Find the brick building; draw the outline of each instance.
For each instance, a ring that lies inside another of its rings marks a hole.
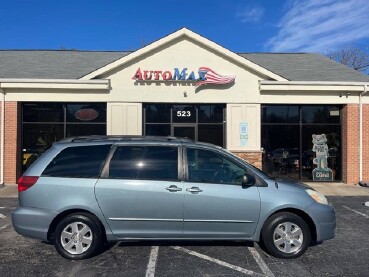
[[[335,62],[318,54],[304,53],[234,53],[211,41],[184,28],[134,52],[74,51],[0,51],[1,133],[1,183],[14,184],[23,171],[44,151],[54,142],[66,137],[89,135],[147,135],[182,136],[220,145],[273,175],[285,176],[304,181],[340,181],[351,183],[369,179],[369,97],[366,93],[369,77]]]

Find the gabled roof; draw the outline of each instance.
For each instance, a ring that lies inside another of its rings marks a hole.
[[[156,50],[174,41],[181,39],[188,39],[205,47],[218,54],[242,65],[263,76],[267,79],[282,81],[286,81],[286,79],[270,71],[266,68],[260,66],[246,59],[244,59],[235,53],[191,31],[186,28],[183,28],[177,31],[154,42],[111,63],[88,74],[80,79],[88,79],[97,78],[102,75],[106,74],[111,71],[127,63],[132,62],[136,59],[143,55],[154,52]]]
[[[357,71],[336,62],[322,55],[314,53],[242,53],[241,56],[263,67],[267,68],[271,71],[285,78],[290,81],[320,81],[363,82],[369,82],[369,76],[363,74]]]
[[[55,50],[4,50],[0,52],[0,78],[19,78],[42,79],[77,79],[126,55],[131,52],[105,52],[101,51],[97,52],[93,51],[77,51]]]

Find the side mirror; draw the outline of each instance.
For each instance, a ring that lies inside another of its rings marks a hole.
[[[253,186],[255,184],[256,180],[254,176],[246,173],[243,175],[242,186],[244,187]]]

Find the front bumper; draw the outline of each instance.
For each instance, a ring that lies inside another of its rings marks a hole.
[[[309,206],[306,210],[313,220],[315,224],[316,228],[316,234],[317,236],[316,241],[319,242],[326,240],[331,239],[335,237],[336,225],[336,217],[334,208],[330,205],[325,205],[315,202]]]
[[[53,219],[57,216],[57,212],[50,210],[34,208],[26,207],[19,207],[12,212],[12,220],[13,226],[17,233],[24,236],[46,241],[49,227]]]

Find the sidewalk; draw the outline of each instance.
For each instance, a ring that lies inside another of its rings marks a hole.
[[[342,183],[309,182],[305,184],[307,184],[326,196],[368,196],[369,200],[369,187],[362,187],[358,185],[350,185]],[[18,197],[17,185],[13,184],[7,184],[9,185],[0,186],[0,198],[3,197],[9,198],[10,197]]]
[[[362,187],[357,184],[353,185],[351,185],[343,183],[338,183],[316,182],[306,182],[306,184],[310,186],[319,192],[326,196],[368,196],[368,201],[369,199],[369,187]]]
[[[18,189],[16,184],[7,184],[9,185],[0,186],[0,198],[2,197],[7,198],[11,198],[18,197]]]

